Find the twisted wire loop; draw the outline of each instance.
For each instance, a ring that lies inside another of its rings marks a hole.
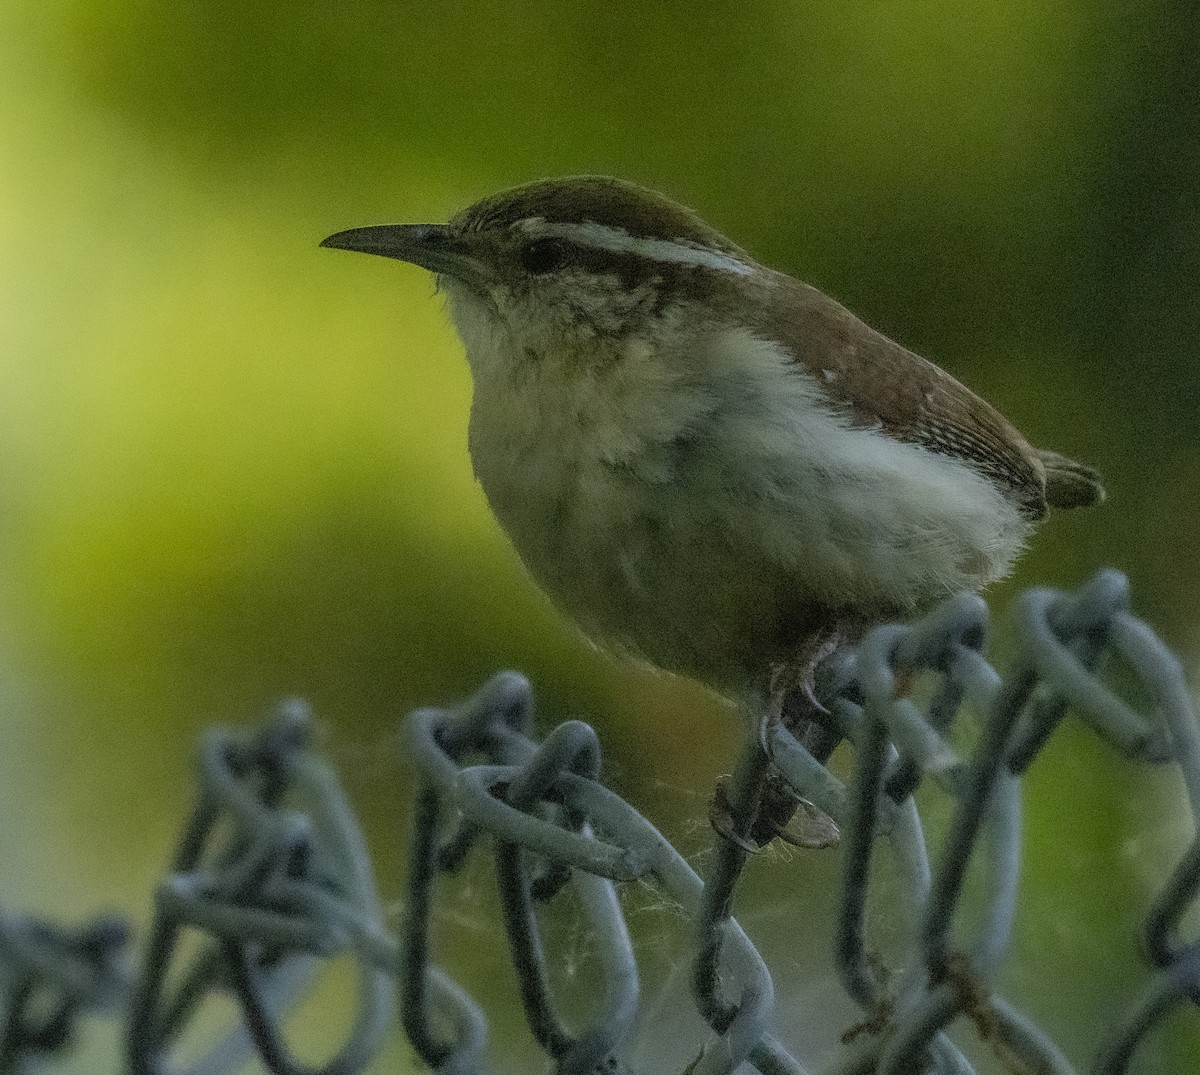
[[[576,720],[559,725],[539,748],[526,735],[533,714],[530,687],[522,677],[507,674],[496,677],[470,701],[453,711],[423,710],[411,715],[405,726],[409,746],[424,780],[413,832],[408,912],[404,923],[401,962],[401,1006],[405,1027],[421,1058],[441,1072],[478,1071],[483,1047],[483,1016],[456,990],[430,994],[427,961],[432,893],[437,874],[454,870],[463,862],[477,833],[485,828],[497,834],[496,866],[501,908],[525,1012],[534,1036],[563,1072],[589,1072],[612,1068],[615,1048],[625,1035],[637,1010],[638,982],[632,948],[610,876],[636,877],[636,866],[619,862],[619,850],[605,862],[606,868],[576,872],[565,867],[570,857],[550,853],[521,837],[536,825],[561,850],[573,845],[591,855],[594,866],[609,848],[594,836],[586,814],[563,782],[571,778],[593,785],[600,768],[599,746],[592,728]],[[575,888],[602,966],[601,998],[592,1024],[579,1032],[568,1028],[557,1012],[535,905],[552,899],[569,883]],[[463,815],[457,834],[439,848],[444,801],[452,794],[458,801]],[[434,1023],[441,1022],[458,1028],[451,1040],[440,1037]],[[460,771],[458,761],[471,755],[482,763]],[[489,823],[494,814],[504,817],[500,827]]]
[[[1054,1042],[994,986],[1014,925],[1019,868],[1022,778],[1069,713],[1134,763],[1177,766],[1193,817],[1194,839],[1146,913],[1143,939],[1152,980],[1111,1028],[1089,1070],[1095,1075],[1123,1075],[1148,1032],[1179,1004],[1200,1004],[1200,940],[1186,926],[1200,884],[1200,734],[1179,662],[1129,609],[1128,583],[1106,570],[1073,595],[1049,590],[1026,591],[1016,606],[1014,659],[1003,676],[983,657],[989,613],[978,597],[956,596],[916,623],[880,627],[823,663],[816,681],[820,735],[806,740],[787,719],[767,720],[747,744],[724,794],[721,833],[701,878],[651,823],[600,781],[600,747],[590,726],[569,720],[536,743],[530,685],[515,673],[501,673],[456,708],[416,710],[401,725],[401,748],[417,771],[405,905],[398,938],[386,932],[366,847],[332,771],[308,749],[309,715],[299,703],[286,703],[254,736],[211,730],[201,745],[198,795],[166,880],[159,887],[141,968],[131,984],[124,970],[125,928],[109,918],[74,932],[0,912],[1,1075],[60,1049],[83,1012],[125,1009],[128,1070],[134,1075],[223,1075],[256,1053],[273,1075],[353,1075],[368,1069],[398,1013],[415,1054],[441,1075],[480,1075],[487,1070],[487,1019],[481,1006],[433,960],[432,928],[441,885],[473,855],[492,854],[505,933],[528,1025],[560,1075],[631,1074],[627,1051],[639,1000],[638,970],[619,898],[621,885],[651,886],[692,921],[689,984],[694,1005],[711,1030],[685,1075],[728,1075],[744,1065],[766,1075],[809,1075],[814,1071],[773,1036],[774,984],[765,961],[732,915],[740,880],[781,782],[841,828],[841,871],[831,957],[842,989],[863,1013],[821,1075],[973,1075],[975,1069],[947,1032],[969,1028],[1007,1073],[1075,1075]],[[332,1058],[315,1068],[296,1061],[282,1025],[323,960],[345,954],[357,967],[357,1015]],[[561,961],[541,926],[548,904],[570,897],[600,973],[583,1026],[565,1020],[550,971]],[[242,1022],[197,1060],[183,1064],[181,1041],[210,993],[233,993]],[[888,904],[901,924],[886,965],[869,941],[868,903],[882,847],[893,875]],[[914,794],[925,785],[951,804],[949,821],[931,855]],[[854,759],[847,782],[821,763],[843,741]],[[964,909],[967,871],[974,870],[970,915]],[[956,729],[965,713],[977,718],[969,735]]]
[[[5,1000],[0,1010],[0,1074],[32,1069],[32,1061],[45,1060],[66,1051],[74,1038],[79,1021],[88,1014],[107,1015],[119,1010],[127,997],[131,978],[127,955],[129,929],[125,920],[105,914],[78,928],[68,928],[0,909],[0,992]]]
[[[842,872],[833,959],[844,990],[865,1011],[863,1024],[850,1029],[836,1075],[906,1075],[913,1072],[970,1075],[975,1069],[945,1031],[963,1016],[1007,1071],[1073,1075],[1074,1069],[1051,1039],[993,987],[1014,926],[1019,870],[1022,777],[1070,710],[1108,744],[1137,763],[1178,765],[1195,815],[1200,818],[1200,736],[1179,664],[1152,632],[1128,612],[1128,584],[1121,574],[1105,570],[1075,594],[1030,590],[1018,602],[1014,664],[1003,677],[983,656],[989,612],[980,598],[960,594],[914,624],[881,627],[825,664],[817,681],[826,734],[854,750],[853,779],[844,784],[779,720],[747,746],[726,795],[728,826],[701,880],[647,821],[597,783],[598,753],[591,735],[575,721],[562,725],[538,748],[525,737],[533,713],[526,682],[510,673],[497,677],[457,710],[418,710],[405,725],[405,745],[423,777],[413,841],[402,994],[406,1029],[419,1054],[439,1071],[482,1071],[484,1015],[429,962],[428,935],[436,875],[456,869],[482,833],[494,838],[505,920],[530,1027],[562,1072],[590,1072],[620,1041],[636,999],[636,974],[608,883],[657,884],[694,919],[691,995],[715,1034],[687,1070],[698,1075],[732,1072],[745,1061],[766,1075],[802,1075],[809,1070],[767,1032],[774,1004],[772,976],[731,913],[770,769],[842,828]],[[1200,1002],[1200,940],[1179,940],[1180,923],[1200,885],[1200,845],[1197,838],[1149,912],[1145,944],[1156,978],[1105,1043],[1091,1070],[1108,1075],[1124,1072],[1144,1035],[1178,1001]],[[586,912],[608,975],[596,1023],[584,1033],[571,1034],[555,1016],[532,904],[557,892],[566,881],[601,885],[612,920]],[[901,952],[886,971],[868,944],[867,906],[878,845],[886,847],[899,878],[892,899],[904,925]],[[931,856],[913,795],[926,781],[952,801],[954,811],[936,854]],[[1105,660],[1123,665],[1133,690],[1152,700],[1141,713],[1111,689],[1097,670]],[[982,913],[963,914],[965,880],[972,865],[980,870]],[[955,725],[966,711],[980,719],[968,754],[956,749]],[[932,689],[923,709],[909,695],[915,676]],[[453,814],[459,828],[439,845],[439,833]],[[459,1030],[456,1038],[437,1037],[438,1023]],[[614,982],[629,990],[621,1007]]]
[[[141,971],[130,999],[126,1041],[128,1066],[133,1075],[212,1075],[236,1070],[255,1051],[276,1075],[340,1075],[363,1071],[379,1050],[393,1020],[395,943],[386,933],[367,854],[355,820],[331,771],[305,748],[311,724],[306,706],[289,701],[251,738],[218,728],[206,733],[200,749],[198,795],[166,880],[157,888],[154,917]],[[326,1062],[314,1068],[296,1061],[285,1040],[280,1021],[308,985],[319,962],[346,952],[354,957],[358,974],[358,1014],[343,1046]],[[172,1050],[205,1000],[213,992],[232,992],[241,1008],[242,1024],[186,1068],[172,1057]],[[186,929],[198,932],[205,943],[188,959],[179,950]],[[294,798],[305,812],[286,807]]]
[[[1069,707],[1109,744],[1137,762],[1179,764],[1194,817],[1200,817],[1200,736],[1180,665],[1148,628],[1128,612],[1128,582],[1116,572],[1102,572],[1074,596],[1043,589],[1028,592],[1019,600],[1015,665],[1003,680],[980,654],[988,614],[981,600],[965,596],[951,600],[916,625],[875,629],[857,649],[831,707],[858,754],[844,821],[843,876],[834,956],[844,988],[868,1013],[869,1039],[842,1065],[841,1072],[970,1071],[941,1030],[955,1017],[965,1014],[999,1055],[1022,1071],[1065,1073],[1073,1070],[1052,1041],[991,987],[1013,927],[1019,862],[1020,780]],[[1170,939],[1200,885],[1200,845],[1194,843],[1149,913],[1146,945],[1157,979],[1116,1031],[1092,1069],[1106,1075],[1124,1071],[1142,1037],[1177,999],[1200,1000],[1198,945]],[[903,892],[912,928],[907,961],[885,984],[876,973],[865,942],[865,913],[872,853],[881,831],[907,869]],[[903,805],[925,775],[954,798],[955,808],[936,866],[930,867],[919,825],[880,828],[880,804]],[[956,926],[968,864],[977,853],[984,871],[986,909],[973,935],[960,936]],[[1100,659],[1109,654],[1119,659],[1153,703],[1148,713],[1138,713],[1094,674]],[[959,759],[944,737],[959,702],[968,699],[985,718],[970,758]],[[923,670],[941,677],[926,719],[897,686],[898,679]]]
[[[437,874],[457,869],[481,832],[494,836],[503,913],[526,1014],[533,1033],[563,1075],[628,1070],[615,1050],[627,1035],[637,1008],[638,982],[635,960],[612,883],[635,881],[655,885],[700,923],[705,945],[726,957],[697,987],[705,1015],[722,1036],[692,1064],[696,1073],[732,1072],[746,1058],[771,1075],[804,1075],[805,1069],[766,1031],[774,990],[765,963],[736,922],[705,907],[705,884],[659,831],[626,802],[598,782],[599,750],[590,727],[574,721],[558,726],[539,748],[525,735],[533,719],[530,686],[520,675],[501,673],[455,710],[417,710],[403,724],[404,748],[421,774],[411,845],[408,900],[401,942],[401,1012],[406,1032],[420,1057],[438,1072],[482,1072],[484,1018],[478,1008],[429,961],[430,920]],[[598,1011],[585,1031],[569,1031],[556,1013],[548,984],[547,958],[539,938],[532,903],[554,897],[567,882],[576,886],[602,970]],[[458,829],[439,845],[438,836],[452,806],[459,816]],[[732,983],[741,988],[735,1005],[721,1003],[718,991]],[[438,1035],[438,1023],[453,1029],[449,1037]]]

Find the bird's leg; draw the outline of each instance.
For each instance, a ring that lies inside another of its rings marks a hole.
[[[818,634],[804,646],[794,661],[773,671],[770,698],[759,728],[760,741],[767,752],[770,735],[776,725],[781,724],[823,763],[838,741],[821,719],[830,715],[815,694],[815,676],[818,666],[837,650],[844,640],[841,632],[834,628]],[[827,847],[838,843],[839,832],[833,820],[795,792],[773,766],[769,771],[758,818],[752,836],[761,846],[777,836],[785,842],[800,847]]]
[[[817,666],[835,652],[842,641],[842,634],[834,629],[819,633],[805,645],[795,659],[772,670],[766,703],[755,729],[763,753],[770,758],[769,744],[774,730],[781,724],[821,761],[826,760],[837,740],[824,726],[821,719],[829,713],[815,696],[814,679]],[[710,821],[717,833],[747,851],[758,851],[776,837],[798,847],[824,847],[837,844],[838,827],[827,815],[799,796],[773,766],[765,769],[758,814],[746,837],[737,833],[731,821],[725,781],[718,782],[710,809]]]
[[[729,777],[721,777],[715,786],[709,810],[710,823],[717,834],[748,853],[757,854],[774,835],[773,830],[766,840],[760,838],[761,816],[770,794],[770,787],[779,780],[771,765],[764,765],[761,792],[756,815],[744,836],[734,823],[728,791]],[[789,689],[784,683],[783,669],[779,668],[772,671],[767,704],[758,720],[757,734],[758,746],[764,758],[769,759],[768,743],[771,730],[782,721],[783,705]]]

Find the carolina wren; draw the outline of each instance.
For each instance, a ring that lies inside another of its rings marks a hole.
[[[485,198],[444,224],[383,225],[338,232],[321,244],[408,261],[437,273],[474,378],[469,443],[475,474],[527,568],[558,605],[595,641],[748,702],[763,702],[780,668],[811,669],[814,653],[832,634],[851,635],[883,619],[910,616],[953,591],[976,590],[1007,572],[1047,508],[1096,504],[1105,496],[1095,471],[1052,452],[1034,450],[1004,417],[942,370],[875,331],[826,294],[760,263],[689,210],[650,190],[612,178],[578,177],[543,180]]]

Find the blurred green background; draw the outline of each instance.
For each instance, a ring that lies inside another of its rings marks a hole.
[[[325,745],[365,817],[385,894],[397,901],[403,872],[397,834],[409,787],[389,740],[396,717],[416,704],[457,699],[497,667],[519,667],[537,683],[544,723],[579,714],[599,725],[611,782],[692,852],[703,852],[708,791],[736,745],[735,722],[697,688],[630,669],[589,649],[530,586],[472,481],[465,445],[470,380],[429,278],[409,266],[317,250],[318,239],[342,227],[393,220],[440,220],[489,191],[543,175],[599,171],[637,179],[690,204],[765,261],[809,280],[990,398],[1035,441],[1098,464],[1111,498],[1101,511],[1051,520],[994,605],[1026,584],[1074,585],[1105,564],[1130,573],[1138,609],[1193,666],[1200,569],[1193,544],[1200,500],[1200,300],[1199,9],[1191,0],[960,4],[939,0],[827,3],[348,3],[260,0],[10,0],[0,7],[0,713],[0,902],[75,919],[110,905],[144,918],[189,797],[194,737],[208,721],[249,721],[282,694],[303,694],[317,708]],[[1141,983],[1135,915],[1190,833],[1175,781],[1136,772],[1072,727],[1057,739],[1027,781],[1026,878],[1006,989],[1080,1061]],[[805,1006],[800,970],[824,958],[836,854],[756,861],[743,908],[777,971],[798,1038],[824,1000]],[[498,1056],[523,1056],[484,874],[444,914],[446,959],[465,982],[508,1008],[496,1025]],[[1196,1020],[1180,1017],[1153,1038],[1138,1071],[1191,1071],[1200,1058]],[[649,903],[639,917],[650,962],[678,970],[655,936],[675,918]],[[87,1037],[80,1070],[93,1070],[113,1047],[102,1029]],[[316,1049],[327,1032],[316,1019],[302,1027]]]

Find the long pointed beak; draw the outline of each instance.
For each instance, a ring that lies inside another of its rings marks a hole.
[[[350,229],[333,234],[319,243],[323,247],[349,250],[402,260],[435,272],[466,280],[478,280],[482,274],[482,267],[477,259],[471,256],[464,245],[451,231],[449,226],[440,224],[390,224]]]

